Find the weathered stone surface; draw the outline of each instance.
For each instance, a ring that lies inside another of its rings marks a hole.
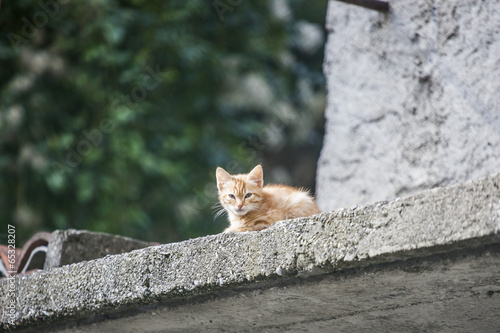
[[[62,332],[105,332],[109,333],[140,332],[372,332],[497,332],[500,325],[498,306],[500,299],[500,248],[498,244],[477,250],[444,255],[349,270],[314,277],[274,280],[265,285],[255,284],[215,293],[203,298],[192,298],[182,303],[172,302],[135,310],[133,314],[112,319],[88,324],[80,323],[68,323],[46,330]]]
[[[326,211],[352,205],[392,199],[422,190],[461,182],[495,173],[500,170],[500,59],[499,1],[472,1],[443,2],[398,0],[390,2],[391,14],[385,14],[330,0],[327,17],[328,41],[326,46],[324,68],[328,90],[326,136],[318,167],[317,196],[319,207]]]
[[[260,282],[271,283],[326,273],[337,272],[345,268],[363,267],[392,261],[442,253],[458,248],[465,249],[499,243],[500,221],[500,174],[495,176],[450,187],[426,191],[408,198],[345,209],[306,218],[280,222],[263,231],[209,236],[176,243],[156,246],[66,266],[15,278],[9,281],[0,281],[2,297],[8,305],[15,294],[13,317],[7,317],[7,308],[1,308],[0,317],[5,326],[32,327],[49,323],[62,323],[66,320],[92,320],[95,316],[104,315],[108,318],[128,316],[115,311],[150,311],[141,305],[155,305],[159,301],[175,306],[189,302],[193,296],[235,294],[236,287],[257,288]],[[494,283],[494,293],[498,279],[498,267],[495,272],[485,271],[488,283]],[[176,330],[176,323],[164,316],[162,326]],[[364,296],[376,303],[375,294]],[[127,321],[134,320],[125,318],[123,327],[127,328]],[[13,295],[10,281],[14,281]]]
[[[110,234],[81,230],[69,229],[67,230],[57,230],[52,233],[49,242],[44,267],[44,269],[49,269],[83,261],[95,259],[103,257],[107,255],[118,254],[146,247],[153,244],[126,237]]]

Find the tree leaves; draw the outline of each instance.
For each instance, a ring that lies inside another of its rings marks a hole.
[[[321,136],[324,92],[321,70],[322,48],[304,54],[293,44],[295,31],[305,31],[317,37],[318,32],[305,22],[324,25],[326,2],[284,1],[292,16],[280,16],[267,1],[224,1],[232,10],[224,11],[222,22],[211,2],[198,0],[157,2],[135,0],[131,1],[68,2],[18,1],[2,7],[0,14],[2,36],[0,49],[0,225],[19,223],[18,239],[23,240],[39,229],[78,228],[118,233],[146,240],[166,242],[218,232],[227,225],[223,216],[214,221],[212,206],[217,200],[213,185],[215,168],[220,165],[232,171],[245,172],[278,148],[291,150],[310,145],[311,137]],[[275,161],[268,159],[266,175],[271,176]],[[294,26],[299,20],[306,30]],[[322,144],[316,141],[314,150]]]

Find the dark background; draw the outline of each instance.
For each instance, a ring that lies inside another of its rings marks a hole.
[[[325,91],[322,68],[327,1],[248,1],[238,0],[204,1],[71,1],[67,0],[25,1],[2,2],[0,16],[0,242],[6,244],[7,224],[15,225],[18,247],[36,231],[73,228],[114,233],[151,241],[170,242],[220,232],[227,226],[226,215],[215,219],[213,206],[216,202],[215,167],[221,166],[234,173],[245,173],[258,163],[263,163],[266,182],[277,182],[314,189],[317,158],[322,144]]]

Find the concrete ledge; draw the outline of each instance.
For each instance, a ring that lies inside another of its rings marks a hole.
[[[67,229],[69,230],[57,230],[52,232],[48,245],[47,253],[44,265],[44,269],[50,269],[74,263],[101,258],[107,255],[119,254],[146,247],[154,244],[126,237],[104,233],[87,231],[83,230]]]
[[[14,278],[13,284],[6,280],[0,282],[1,292],[8,305],[10,296],[15,294],[16,300],[12,318],[4,306],[0,316],[3,328],[25,328],[71,320],[82,320],[91,317],[123,310],[137,309],[142,305],[153,304],[165,300],[182,300],[193,296],[229,290],[239,285],[297,276],[301,277],[337,271],[350,267],[357,267],[445,252],[460,247],[500,243],[500,173],[493,176],[454,186],[426,191],[404,199],[345,209],[306,218],[280,222],[261,232],[213,235],[177,243],[155,246],[130,252]]]

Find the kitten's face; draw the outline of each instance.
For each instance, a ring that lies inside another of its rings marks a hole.
[[[222,205],[228,212],[238,216],[243,216],[250,212],[258,209],[262,200],[262,191],[263,179],[262,168],[259,164],[247,175],[231,175],[221,168],[218,168],[216,173],[219,192],[219,199]]]

